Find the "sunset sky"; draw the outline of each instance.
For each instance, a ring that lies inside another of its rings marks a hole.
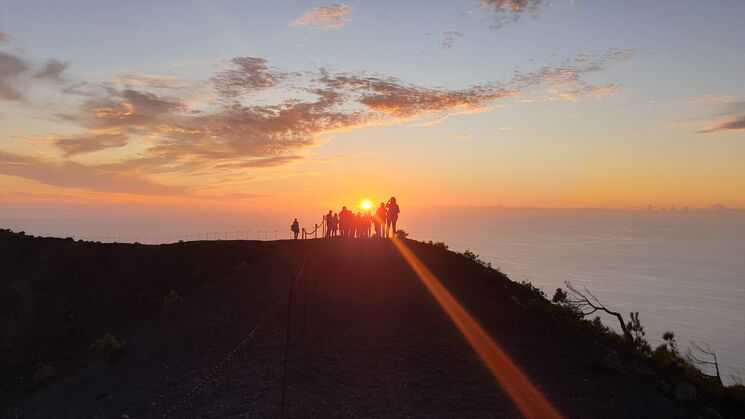
[[[710,1],[492,0],[323,2],[303,1],[4,1],[0,2],[0,217],[20,210],[53,212],[69,204],[94,212],[109,205],[165,206],[170,209],[219,208],[264,210],[337,207],[369,198],[377,201],[395,194],[405,206],[464,206],[644,208],[648,205],[706,208],[714,204],[745,209],[745,1]]]

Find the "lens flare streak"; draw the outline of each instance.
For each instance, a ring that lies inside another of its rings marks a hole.
[[[527,418],[543,419],[564,418],[559,412],[532,383],[529,379],[501,348],[441,283],[413,252],[402,240],[395,238],[391,241],[422,282],[455,324],[472,348],[482,360],[501,386],[513,401],[521,413]]]

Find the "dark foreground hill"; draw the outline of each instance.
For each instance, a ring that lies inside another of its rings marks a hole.
[[[0,233],[0,417],[59,418],[184,417],[371,417],[520,417],[513,403],[393,245],[384,240],[238,241],[189,242],[170,245],[102,244]],[[531,307],[524,287],[453,252],[407,239],[406,243],[531,379],[536,386],[566,417],[603,418],[717,417],[702,401],[680,401],[675,394],[676,385],[638,362],[620,346]],[[127,345],[122,357],[112,361],[102,358],[90,344],[108,333]],[[307,256],[307,271],[291,284]]]

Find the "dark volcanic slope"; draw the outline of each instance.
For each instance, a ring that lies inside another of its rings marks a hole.
[[[291,416],[389,416],[512,417],[520,414],[389,241],[328,240],[263,242],[193,242],[163,246],[81,243],[70,240],[33,238],[1,233],[0,242],[1,393],[1,417],[159,417],[175,406],[173,417],[280,417],[288,304],[280,305],[241,351],[208,382],[182,404],[178,403],[232,350],[289,291],[289,283],[308,251],[307,275],[294,283],[293,289],[284,414]],[[485,279],[482,269],[464,258],[431,245],[406,242],[562,412],[571,417],[696,417],[689,408],[667,397],[659,387],[660,379],[622,366],[624,361],[580,331],[531,310],[511,296],[515,287],[505,279]],[[92,340],[110,332],[126,340],[128,355],[112,364],[99,359],[90,348]],[[54,366],[58,376],[49,384],[32,388],[29,377],[38,362]],[[164,310],[162,299],[173,288],[184,300],[172,309]]]

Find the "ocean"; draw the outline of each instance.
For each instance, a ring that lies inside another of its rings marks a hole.
[[[567,281],[579,288],[586,287],[609,308],[622,313],[638,312],[648,340],[654,347],[662,342],[664,331],[674,331],[680,349],[688,348],[692,343],[707,344],[716,351],[723,380],[732,383],[731,375],[745,374],[745,215],[745,211],[638,211],[518,209],[460,209],[456,210],[421,211],[411,220],[401,217],[400,227],[418,239],[443,241],[456,251],[471,250],[516,281],[526,280],[543,289],[549,298]],[[618,330],[617,319],[603,318],[606,324]]]

